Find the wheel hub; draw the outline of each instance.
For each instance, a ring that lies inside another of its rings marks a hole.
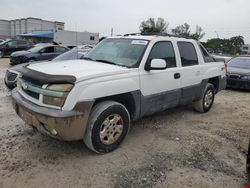
[[[213,101],[213,94],[212,90],[208,90],[205,96],[204,100],[204,104],[207,109],[212,103]]]
[[[109,116],[103,121],[103,122],[101,126],[100,133],[100,139],[103,144],[110,145],[114,143],[118,140],[121,135],[123,131],[123,121],[121,116],[117,114],[113,114]]]

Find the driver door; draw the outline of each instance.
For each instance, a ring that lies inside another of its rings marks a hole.
[[[54,46],[48,46],[50,47],[46,47],[39,52],[41,52],[39,57],[36,59],[41,60],[50,60],[54,58],[55,56],[55,50]]]
[[[167,68],[164,70],[153,70],[147,71],[144,69],[140,69],[140,78],[142,98],[141,101],[141,116],[147,115],[173,107],[178,105],[181,95],[181,85],[180,72],[176,62],[176,57],[172,42],[168,41],[162,41],[154,44],[147,60],[147,63],[154,59],[164,59],[167,63]]]

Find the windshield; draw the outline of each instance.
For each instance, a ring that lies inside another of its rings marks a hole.
[[[45,47],[43,46],[36,46],[38,47],[34,47],[28,50],[30,52],[38,52],[43,48]]]
[[[235,58],[233,59],[228,62],[228,66],[230,67],[245,68],[250,69],[250,58]]]
[[[116,39],[112,38],[114,39],[106,39],[99,43],[95,48],[85,55],[84,59],[87,59],[97,61],[103,63],[108,63],[122,66],[131,67],[138,67],[138,63],[142,57],[148,43],[148,41],[144,40],[121,39]]]
[[[6,43],[8,41],[2,41],[1,43],[0,41],[0,45],[2,45]]]

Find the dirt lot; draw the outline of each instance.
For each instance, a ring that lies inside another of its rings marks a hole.
[[[94,154],[85,147],[82,141],[76,142],[62,142],[40,134],[27,126],[12,110],[10,92],[4,87],[3,78],[9,59],[0,59],[0,179],[0,187],[58,187],[62,188],[67,187],[158,187],[170,188],[179,187],[192,187],[196,188],[207,187],[230,187],[234,188],[239,187],[246,183],[245,160],[248,141],[250,137],[250,93],[241,91],[227,90],[222,92],[216,96],[215,104],[210,112],[206,114],[200,114],[193,111],[191,107],[183,107],[169,110],[141,120],[132,124],[131,131],[119,149],[109,154],[103,155]]]

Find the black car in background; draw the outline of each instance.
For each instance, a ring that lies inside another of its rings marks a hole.
[[[10,63],[11,65],[15,65],[24,63],[36,61],[40,61],[51,60],[61,54],[69,50],[68,48],[62,46],[56,45],[47,44],[45,45],[39,45],[35,47],[25,51],[18,51],[11,54],[10,59]]]
[[[62,61],[69,60],[80,59],[88,52],[94,47],[92,46],[82,46],[84,47],[75,48],[60,55],[53,59],[52,61]],[[27,63],[26,63],[13,66],[7,69],[4,80],[5,84],[9,89],[12,89],[17,86],[16,85],[17,77],[19,73],[19,69],[26,65],[30,64],[31,62]],[[35,63],[34,61],[33,63]]]
[[[243,89],[250,90],[250,56],[243,56],[241,57],[237,57],[230,60],[227,64],[227,86],[228,88]]]
[[[5,57],[3,56],[8,56],[12,53],[16,51],[25,50],[29,49],[30,48],[34,46],[30,43],[24,40],[7,40],[9,41],[4,41],[0,43],[0,58]]]

